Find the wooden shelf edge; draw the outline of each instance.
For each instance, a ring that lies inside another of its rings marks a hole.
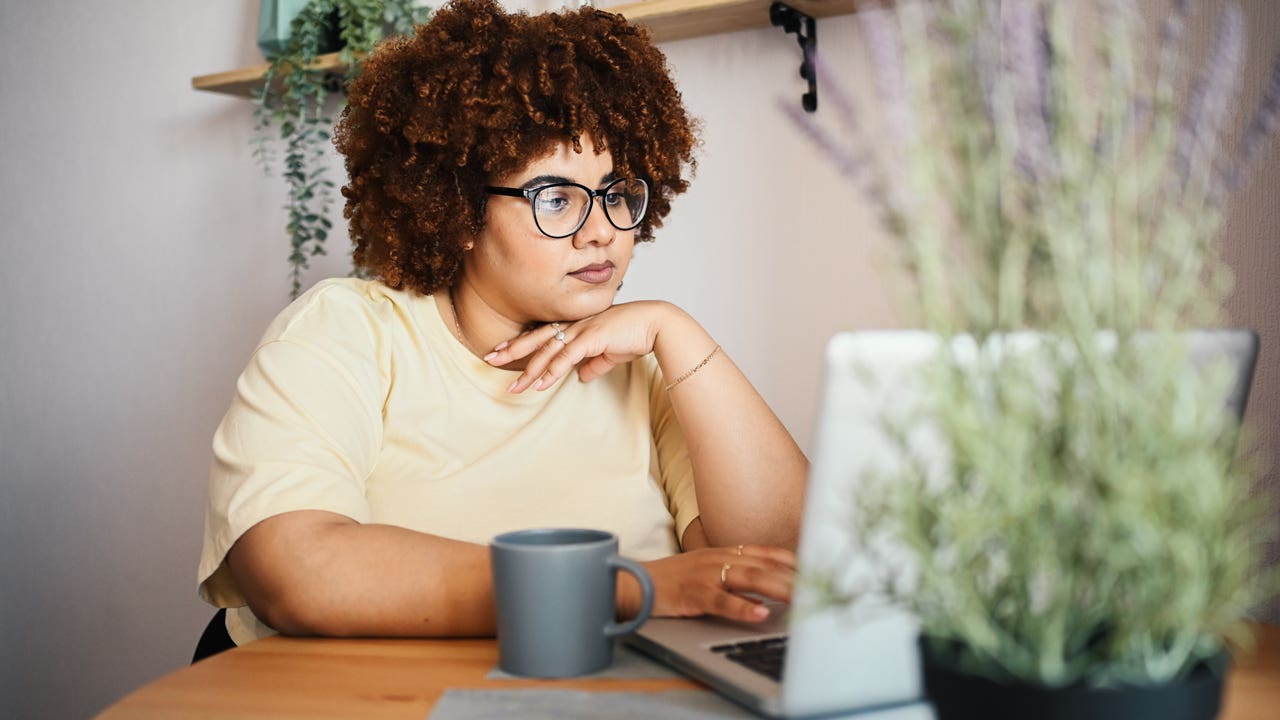
[[[193,77],[191,81],[193,89],[229,94],[248,98],[252,96],[253,91],[260,86],[270,64],[264,63],[224,72]],[[337,74],[345,74],[345,65],[341,59],[341,53],[337,52],[318,56],[311,67]]]
[[[610,6],[601,9],[620,14],[632,21],[647,28],[656,42],[685,39],[727,32],[769,27],[769,7],[773,0],[642,0],[638,2]],[[254,89],[259,86],[268,68],[268,62],[234,70],[194,77],[191,82],[193,89],[250,98]],[[856,8],[856,0],[788,0],[789,5],[814,17],[827,17],[852,13]],[[338,52],[317,57],[314,67],[339,74],[346,72]]]
[[[620,14],[632,21],[647,28],[656,42],[684,39],[744,30],[770,27],[769,8],[774,0],[642,0],[638,2],[602,8]],[[855,0],[787,0],[788,5],[815,18],[853,13],[856,8]]]

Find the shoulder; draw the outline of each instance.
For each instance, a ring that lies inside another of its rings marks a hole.
[[[375,281],[352,278],[333,278],[319,282],[287,307],[273,320],[262,338],[262,344],[278,340],[302,342],[323,337],[343,337],[354,341],[361,336],[375,338],[406,324],[420,305],[434,303],[433,299],[407,290],[395,290]]]

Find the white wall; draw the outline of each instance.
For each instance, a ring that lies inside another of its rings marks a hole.
[[[137,0],[133,2],[43,3],[3,0],[0,4],[0,251],[0,690],[0,708],[13,718],[90,716],[134,688],[186,663],[209,613],[193,592],[211,434],[229,399],[235,378],[264,326],[288,299],[282,186],[256,170],[249,155],[250,103],[189,89],[190,77],[261,61],[253,40],[257,1]],[[657,243],[641,249],[622,298],[667,297],[687,307],[720,339],[807,448],[811,431],[821,344],[837,328],[894,325],[892,279],[886,280],[888,244],[867,209],[777,113],[776,100],[799,102],[795,37],[766,29],[665,44],[686,100],[706,124],[700,173],[691,192],[679,201]],[[1264,353],[1275,354],[1278,340],[1274,200],[1280,177],[1275,152],[1228,228],[1242,266],[1239,316],[1264,332]],[[819,20],[819,44],[829,64],[867,87],[853,19]],[[1275,357],[1265,357],[1251,412],[1274,448],[1280,393]],[[1257,58],[1280,47],[1280,31],[1265,0],[1249,3]],[[346,272],[338,251],[309,278]]]
[[[86,3],[5,2],[0,7],[0,150],[0,369],[0,708],[7,717],[66,718],[89,716],[136,686],[186,662],[208,614],[193,592],[210,438],[248,353],[287,292],[280,232],[281,191],[253,168],[245,147],[251,128],[247,103],[190,90],[191,76],[260,60],[253,41],[256,1],[222,3],[164,0]]]

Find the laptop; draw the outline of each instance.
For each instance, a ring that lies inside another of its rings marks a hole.
[[[844,588],[872,588],[891,574],[910,572],[905,557],[894,558],[893,548],[879,548],[874,561],[853,550],[846,532],[858,483],[874,473],[891,472],[902,463],[899,446],[885,436],[886,418],[892,423],[921,417],[926,394],[920,369],[938,355],[940,338],[926,331],[873,331],[839,333],[827,345],[821,403],[798,550],[798,578],[790,607],[773,603],[770,619],[758,625],[713,618],[652,618],[625,641],[632,647],[704,683],[752,711],[768,717],[793,718],[858,712],[861,718],[932,718],[923,698],[916,639],[919,625],[906,610],[871,592],[849,608],[823,608],[821,589],[803,578],[825,573]],[[1238,418],[1243,415],[1258,350],[1258,337],[1250,330],[1213,330],[1187,333],[1192,369],[1225,363],[1234,375],[1223,405]],[[906,439],[913,458],[934,472],[945,472],[947,451],[939,435],[919,422]],[[1033,346],[1044,338],[1029,332],[1005,336],[1008,348]],[[977,354],[972,338],[958,338],[951,349],[959,356]],[[1100,336],[1100,344],[1115,340]]]

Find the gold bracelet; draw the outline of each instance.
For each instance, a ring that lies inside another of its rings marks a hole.
[[[691,369],[682,374],[675,380],[665,387],[668,391],[694,374],[707,365],[710,360],[721,350],[721,346],[717,345],[704,359]]]

